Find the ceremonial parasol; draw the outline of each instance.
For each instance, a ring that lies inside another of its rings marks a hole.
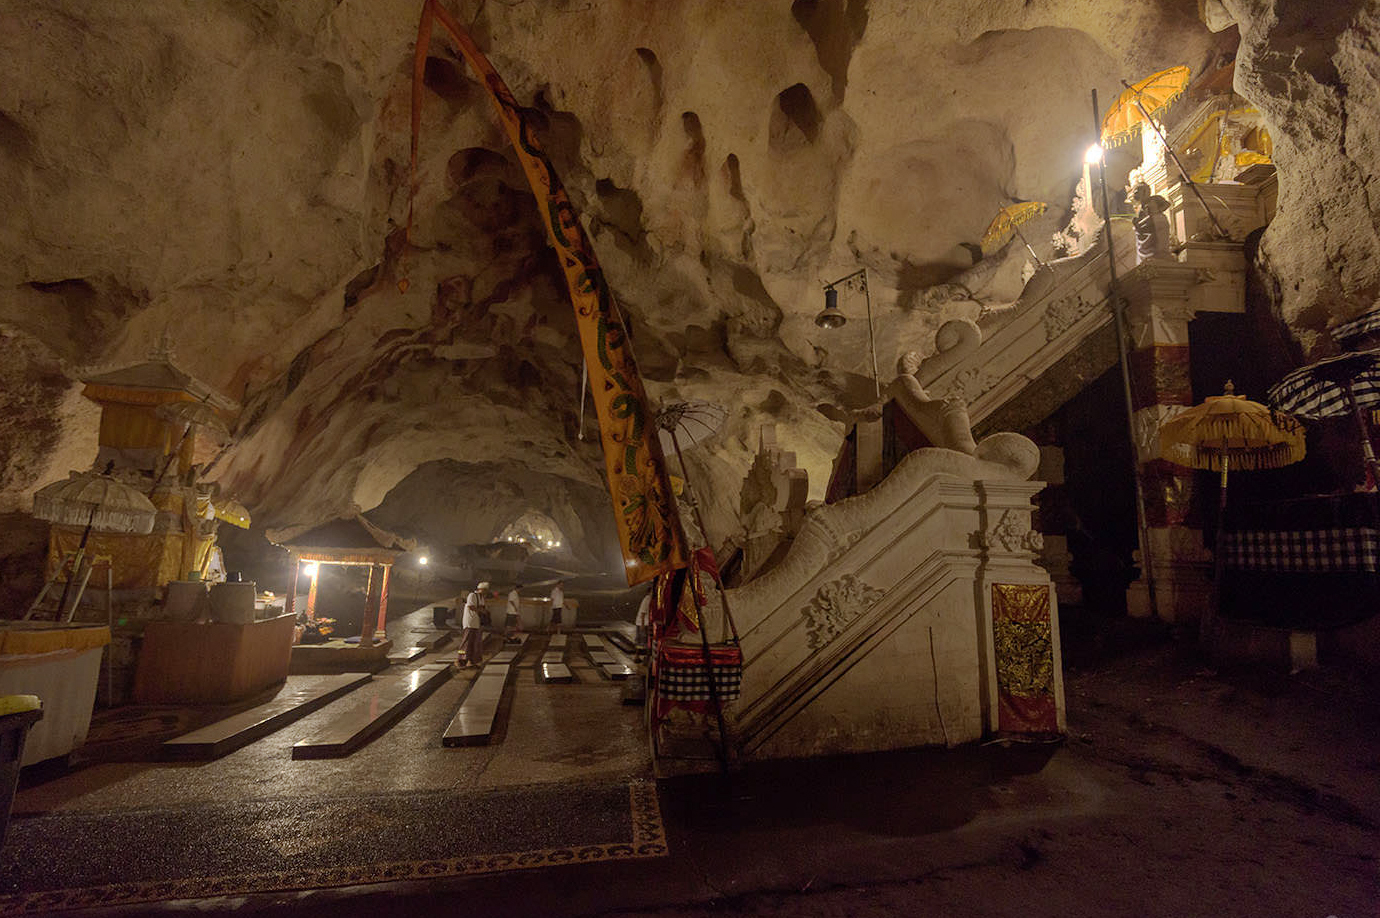
[[[1165,458],[1184,466],[1220,472],[1218,517],[1214,555],[1214,582],[1220,587],[1229,470],[1231,466],[1250,470],[1279,468],[1302,460],[1305,455],[1305,437],[1302,425],[1294,418],[1277,412],[1264,405],[1234,394],[1234,385],[1228,380],[1222,396],[1213,397],[1174,416],[1161,425],[1159,434],[1161,451]]]
[[[659,429],[663,452],[679,454],[680,449],[687,448],[703,441],[712,436],[720,430],[728,414],[727,409],[719,405],[704,401],[690,400],[666,404],[656,415],[656,423]]]
[[[218,410],[204,399],[200,401],[177,401],[160,404],[155,411],[160,418],[172,423],[184,425],[182,433],[170,453],[167,461],[157,477],[156,481],[161,481],[171,465],[194,426],[206,431],[222,441],[229,439],[229,428]]]
[[[1365,461],[1373,479],[1380,484],[1380,468],[1370,442],[1370,431],[1363,409],[1380,404],[1380,348],[1346,353],[1302,367],[1288,374],[1268,391],[1269,400],[1277,409],[1290,412],[1304,418],[1317,419],[1337,417],[1350,413],[1356,418]]]
[[[249,512],[242,503],[232,498],[216,498],[211,501],[215,517],[216,518],[242,529],[248,529],[251,524],[251,518]]]
[[[73,472],[68,479],[47,485],[34,494],[33,516],[61,525],[85,527],[73,559],[71,574],[66,581],[58,607],[59,615],[66,606],[71,587],[79,572],[90,533],[94,529],[105,532],[145,534],[151,533],[157,510],[151,501],[139,490],[116,480],[108,475],[114,463],[109,463],[104,473],[89,471],[81,473]],[[73,607],[80,602],[80,592]]]
[[[90,471],[82,473],[73,472],[68,479],[47,485],[34,495],[34,517],[62,525],[86,527],[88,533],[92,529],[107,532],[147,534],[151,531],[157,510],[145,494],[105,474]]]
[[[1181,65],[1155,73],[1133,84],[1121,81],[1125,88],[1103,117],[1100,135],[1103,148],[1121,144],[1130,139],[1141,125],[1147,125],[1158,135],[1165,152],[1177,167],[1183,183],[1191,189],[1221,237],[1226,239],[1229,234],[1217,219],[1209,204],[1193,181],[1155,118],[1183,93],[1188,83],[1191,71],[1189,67]]]
[[[1011,239],[1013,235],[1018,235],[1039,266],[1043,267],[1043,264],[1020,230],[1020,225],[1044,212],[1047,206],[1044,202],[1032,201],[1013,203],[1000,209],[986,230],[981,241],[981,247],[984,252],[995,250]]]
[[[1154,128],[1153,117],[1165,109],[1183,93],[1188,84],[1191,73],[1189,66],[1179,65],[1156,73],[1132,84],[1122,83],[1126,87],[1107,111],[1102,120],[1101,142],[1104,147],[1117,146],[1131,139],[1142,124],[1150,123]]]

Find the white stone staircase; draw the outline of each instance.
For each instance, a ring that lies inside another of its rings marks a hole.
[[[1099,234],[1097,244],[1081,255],[1051,262],[1030,280],[1018,301],[992,321],[983,321],[983,338],[978,348],[934,378],[921,380],[933,397],[958,396],[965,400],[974,427],[1079,347],[1088,337],[1112,322],[1107,298],[1111,282],[1105,254],[1105,234]],[[1136,265],[1134,236],[1128,219],[1112,217],[1118,277],[1125,277]]]
[[[948,450],[924,449],[907,456],[887,478],[865,494],[812,510],[784,561],[765,576],[727,594],[741,633],[745,662],[742,697],[730,709],[733,741],[739,755],[750,757],[800,756],[971,741],[996,729],[996,675],[991,620],[992,583],[1049,584],[1048,574],[1033,563],[1040,536],[1030,530],[1031,497],[1044,485],[1015,478],[1008,467]],[[1054,664],[1060,717],[1063,707],[1055,626]]]

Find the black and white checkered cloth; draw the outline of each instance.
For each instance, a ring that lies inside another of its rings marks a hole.
[[[1375,572],[1380,569],[1380,533],[1371,528],[1335,528],[1329,529],[1282,531],[1261,530],[1229,532],[1223,534],[1224,565],[1228,569],[1285,572]]]
[[[659,672],[661,693],[664,698],[675,701],[711,701],[711,697],[708,674],[702,666],[695,668],[684,668],[663,666]],[[738,666],[715,666],[714,670],[720,701],[736,700],[741,693],[742,667]]]

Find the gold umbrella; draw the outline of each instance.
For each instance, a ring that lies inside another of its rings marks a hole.
[[[232,498],[216,498],[212,500],[214,517],[242,529],[249,529],[251,522],[250,513],[241,502]]]
[[[1037,265],[1044,266],[1020,230],[1020,225],[1043,213],[1047,206],[1044,202],[1032,201],[1013,203],[1000,209],[983,235],[981,245],[983,252],[993,251],[1008,242],[1014,235],[1018,235],[1036,261]]]
[[[1179,65],[1156,73],[1133,84],[1129,84],[1107,111],[1102,121],[1101,142],[1104,147],[1117,146],[1127,141],[1136,134],[1138,128],[1166,108],[1183,93],[1188,84],[1191,72],[1189,66]]]
[[[1229,470],[1232,465],[1251,470],[1279,468],[1302,460],[1305,455],[1305,436],[1302,424],[1297,419],[1235,394],[1232,382],[1227,381],[1223,396],[1209,397],[1201,404],[1189,408],[1171,418],[1160,427],[1159,436],[1162,454],[1166,459],[1184,466],[1220,472],[1219,507],[1214,558],[1214,580],[1220,585],[1223,534]]]

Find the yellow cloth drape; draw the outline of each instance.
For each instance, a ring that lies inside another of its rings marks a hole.
[[[577,214],[561,182],[510,90],[465,30],[437,0],[425,0],[414,58],[412,126],[412,173],[415,179],[424,72],[434,20],[440,22],[488,91],[538,203],[538,207],[565,274],[589,375],[589,386],[599,422],[608,484],[624,556],[626,577],[630,586],[686,564],[686,546],[658,437],[622,317]]]
[[[94,626],[47,628],[23,626],[15,624],[0,629],[0,655],[33,655],[65,650],[78,651],[101,647],[110,643],[111,635],[107,625]]]

